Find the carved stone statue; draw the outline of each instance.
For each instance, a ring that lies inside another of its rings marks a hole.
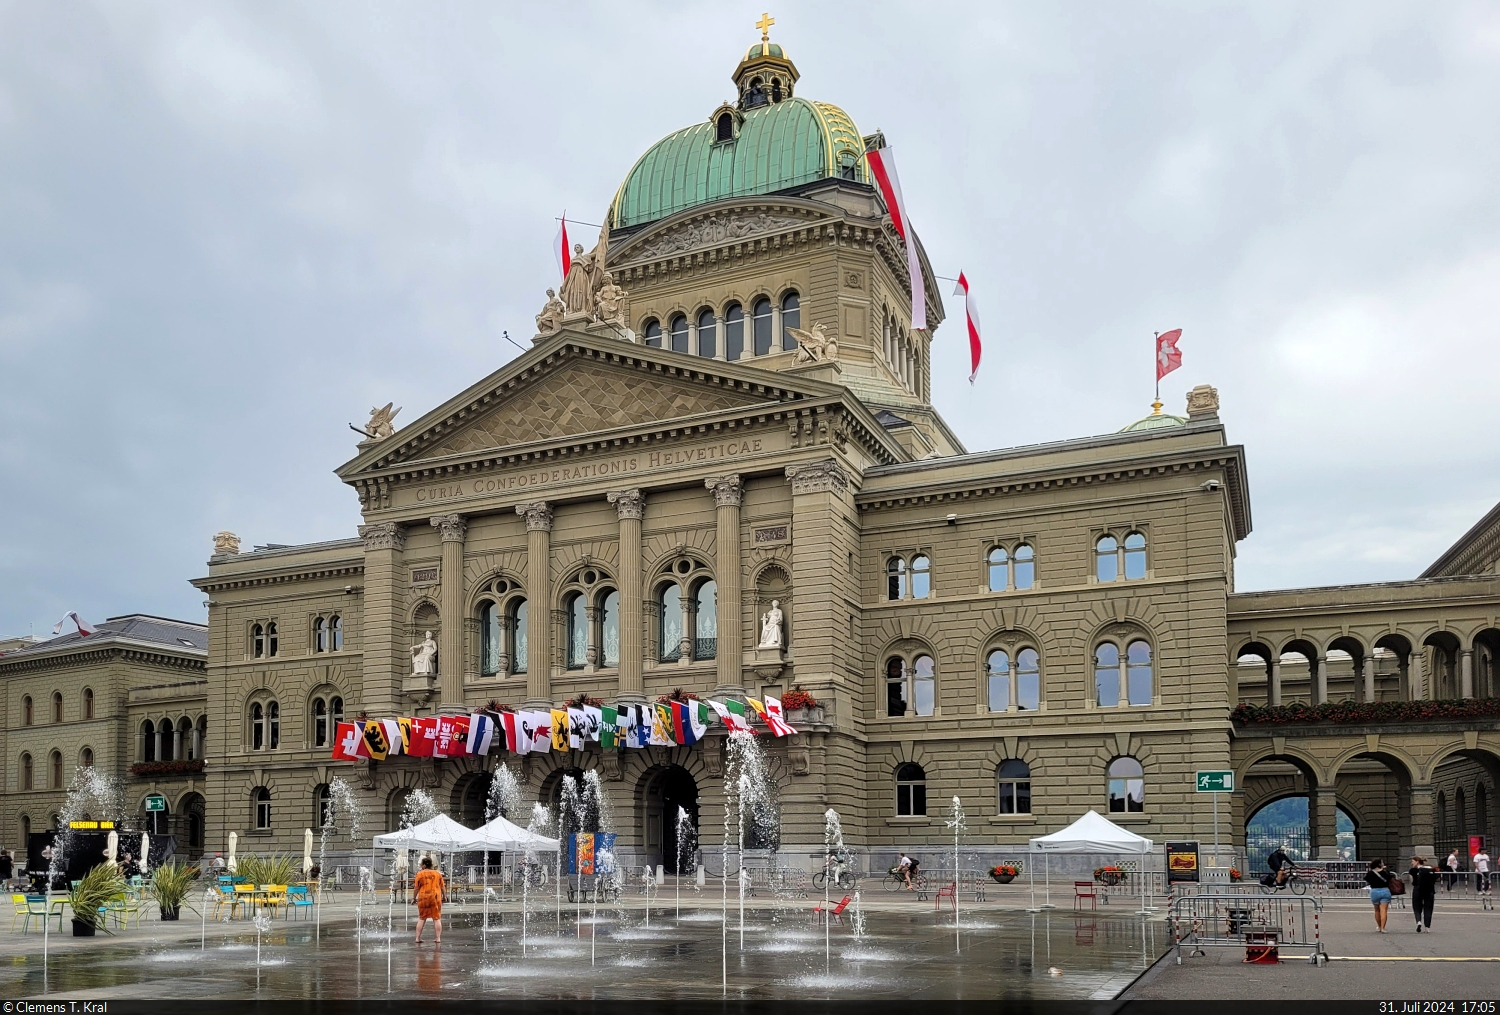
[[[235,534],[228,531],[220,531],[214,535],[214,555],[238,554],[240,550],[240,538]]]
[[[758,647],[764,649],[780,649],[784,647],[783,627],[784,617],[783,612],[779,609],[779,600],[772,600],[771,609],[762,616],[761,631]]]
[[[789,327],[785,330],[796,339],[799,345],[795,357],[795,362],[799,364],[836,361],[838,353],[836,339],[827,335],[821,323],[815,323],[810,331]]]
[[[625,326],[624,299],[626,294],[622,288],[615,284],[612,278],[607,272],[603,272],[603,283],[595,296],[596,319],[604,323],[616,325],[621,327]]]
[[[592,317],[595,305],[594,298],[602,283],[603,267],[599,261],[597,249],[585,254],[581,244],[575,244],[570,267],[562,286],[560,297],[568,315],[580,314]]]
[[[413,676],[434,676],[436,671],[435,660],[439,649],[430,630],[425,632],[424,640],[419,644],[411,647],[412,662],[413,668],[412,672]]]
[[[542,310],[536,317],[538,333],[543,335],[554,333],[560,328],[562,319],[567,309],[563,302],[558,298],[555,290],[548,288],[547,293],[548,299]]]
[[[379,440],[387,438],[393,435],[395,431],[393,420],[401,411],[400,407],[393,408],[393,402],[388,402],[384,407],[371,409],[370,419],[366,425],[365,430],[371,438]]]

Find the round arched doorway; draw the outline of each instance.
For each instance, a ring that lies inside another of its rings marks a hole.
[[[695,871],[697,860],[699,806],[696,782],[688,771],[680,766],[672,765],[659,768],[647,774],[644,797],[645,847],[652,864],[664,866],[667,872],[675,876]],[[683,836],[679,841],[679,825]]]

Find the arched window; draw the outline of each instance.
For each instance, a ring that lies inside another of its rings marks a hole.
[[[921,816],[927,814],[926,801],[925,772],[920,765],[908,762],[901,765],[896,772],[896,812],[898,816]]]
[[[1126,650],[1127,674],[1127,700],[1131,706],[1148,706],[1152,704],[1154,691],[1151,652],[1151,646],[1143,639],[1130,642]]]
[[[329,731],[327,708],[327,702],[321,697],[314,700],[314,747],[321,747],[327,746],[329,742]]]
[[[717,591],[716,582],[711,579],[700,582],[695,590],[695,608],[694,659],[699,660],[715,659],[717,650]]]
[[[1120,703],[1120,654],[1117,646],[1107,641],[1097,646],[1095,656],[1096,703],[1101,707],[1114,707]]]
[[[620,593],[615,590],[606,590],[601,599],[600,614],[601,654],[601,664],[606,667],[618,667],[620,659]]]
[[[725,327],[725,355],[727,361],[736,361],[744,355],[744,314],[743,309],[739,303],[732,303],[726,308],[724,317]]]
[[[660,622],[659,661],[675,661],[681,657],[681,641],[684,636],[684,620],[679,586],[673,582],[662,586],[658,594],[658,607]]]
[[[644,326],[644,342],[648,347],[659,348],[662,346],[662,329],[660,323],[654,318],[647,321]]]
[[[919,716],[930,716],[934,714],[935,704],[935,662],[929,655],[919,655],[913,660],[912,667],[913,698],[915,713]]]
[[[314,619],[313,630],[314,652],[319,653],[324,652],[328,650],[326,620],[322,617],[318,617]]]
[[[792,351],[798,347],[798,343],[788,329],[801,327],[800,314],[800,298],[798,293],[794,291],[789,291],[783,295],[781,305],[782,349]]]
[[[493,675],[499,672],[500,657],[502,653],[503,635],[499,606],[493,600],[486,600],[481,603],[479,614],[481,641],[481,674],[486,675]]]
[[[688,333],[688,322],[685,315],[677,314],[670,321],[670,339],[672,351],[685,353],[689,352]]]
[[[1454,831],[1461,836],[1467,835],[1467,807],[1465,790],[1461,787],[1455,792],[1455,803],[1456,823]]]
[[[157,744],[155,724],[149,719],[143,722],[141,727],[142,743],[142,761],[156,761],[156,754]]]
[[[913,557],[911,564],[911,579],[912,599],[924,599],[930,597],[931,589],[930,558],[925,555],[918,555]]]
[[[987,659],[988,697],[988,712],[1004,712],[1010,707],[1010,656],[1005,650],[997,650],[990,653]]]
[[[341,617],[335,614],[328,620],[329,644],[329,650],[336,652],[341,651],[343,647],[343,633]]]
[[[1035,578],[1035,552],[1030,544],[1022,543],[1015,548],[1014,556],[1015,586],[1017,590],[1026,590],[1033,587]]]
[[[888,660],[885,670],[887,713],[888,718],[905,716],[909,703],[907,663],[903,658],[894,657]]]
[[[208,724],[206,715],[198,717],[196,735],[197,740],[196,751],[196,757],[203,758],[206,754],[206,745]]]
[[[994,547],[989,552],[987,556],[988,573],[987,578],[987,586],[990,591],[1004,591],[1009,588],[1010,561],[1007,550],[1003,547]]]
[[[330,702],[330,719],[331,723],[330,734],[332,734],[338,723],[344,721],[344,702],[341,696],[334,696]]]
[[[53,750],[49,757],[51,776],[51,788],[58,791],[64,787],[63,766],[63,760],[60,751]]]
[[[172,721],[168,718],[162,718],[157,726],[159,740],[158,759],[162,761],[170,761],[175,760],[174,748],[173,727]]]
[[[26,843],[31,833],[31,820],[28,815],[22,815],[20,819],[21,827],[21,842]]]
[[[271,826],[271,795],[267,787],[258,787],[253,791],[254,809],[254,827],[258,830],[269,830]]]
[[[998,802],[998,814],[1031,814],[1030,770],[1028,765],[1023,761],[1016,759],[1008,759],[997,766]]]
[[[92,749],[88,747],[84,747],[80,752],[79,762],[80,767],[89,768],[93,767],[94,763],[94,753]]]
[[[1144,809],[1143,799],[1144,791],[1143,768],[1134,757],[1125,756],[1114,759],[1108,767],[1108,808],[1110,813],[1141,813]]]
[[[1038,710],[1040,701],[1040,687],[1039,654],[1034,648],[1024,648],[1017,653],[1017,704],[1021,710]]]
[[[328,827],[331,823],[330,819],[332,815],[331,790],[329,784],[320,784],[315,787],[314,794],[315,810],[314,808],[315,827],[320,828]]]
[[[566,664],[569,669],[582,668],[586,662],[588,639],[587,605],[583,594],[575,592],[566,599],[564,608],[567,615],[567,643]]]
[[[83,702],[83,719],[92,721],[95,717],[95,700],[94,693],[91,688],[84,688],[82,697]]]
[[[1145,579],[1147,571],[1146,538],[1140,531],[1128,533],[1124,541],[1124,575],[1127,580]]]
[[[511,635],[513,640],[512,669],[513,674],[525,674],[528,670],[528,642],[529,608],[526,599],[515,599],[509,608],[511,613]]]
[[[25,695],[22,700],[22,721],[24,726],[31,726],[34,722],[34,711],[33,700],[30,695]]]
[[[254,702],[251,707],[251,737],[253,750],[263,750],[265,745],[265,713],[264,706],[259,702]]]
[[[715,316],[712,308],[704,308],[699,313],[697,320],[698,356],[706,358],[713,358],[717,353],[717,332]]]
[[[34,789],[34,767],[31,753],[23,753],[20,759],[21,781],[20,786],[23,791],[30,791]]]
[[[52,696],[52,723],[63,723],[63,697],[61,692],[54,692]]]
[[[773,321],[771,300],[762,296],[752,304],[753,349],[756,356],[768,355],[772,348],[772,333]]]
[[[280,717],[279,708],[279,702],[272,701],[267,705],[268,735],[268,745],[270,749],[276,749],[279,745],[279,721]]]
[[[274,622],[269,622],[266,626],[266,654],[270,657],[275,657],[278,653],[278,625]]]
[[[251,652],[253,657],[260,658],[265,655],[265,640],[264,629],[261,624],[254,624],[251,629]]]
[[[734,121],[731,113],[725,112],[718,117],[716,123],[716,142],[726,142],[734,139]]]
[[[1439,835],[1446,836],[1449,831],[1447,808],[1447,800],[1445,792],[1438,791],[1436,798],[1434,826]]]
[[[887,600],[894,601],[904,599],[906,595],[907,574],[906,563],[903,558],[894,556],[889,559],[886,567],[887,583]]]
[[[1118,549],[1118,541],[1112,536],[1107,535],[1098,539],[1096,543],[1096,579],[1100,582],[1111,582],[1116,580],[1119,574]]]

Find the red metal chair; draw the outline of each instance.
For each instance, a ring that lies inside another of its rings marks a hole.
[[[852,900],[852,895],[846,895],[831,909],[825,909],[823,904],[816,905],[812,911],[815,919],[821,914],[826,920],[829,916],[842,922],[842,914]]]
[[[1080,908],[1082,899],[1087,898],[1091,904],[1091,909],[1097,910],[1097,889],[1093,881],[1074,881],[1074,904],[1075,910]]]

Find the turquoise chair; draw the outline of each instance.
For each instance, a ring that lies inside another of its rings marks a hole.
[[[288,918],[294,920],[299,918],[296,914],[300,912],[306,912],[308,920],[312,918],[312,908],[314,903],[306,885],[296,885],[287,887]]]

